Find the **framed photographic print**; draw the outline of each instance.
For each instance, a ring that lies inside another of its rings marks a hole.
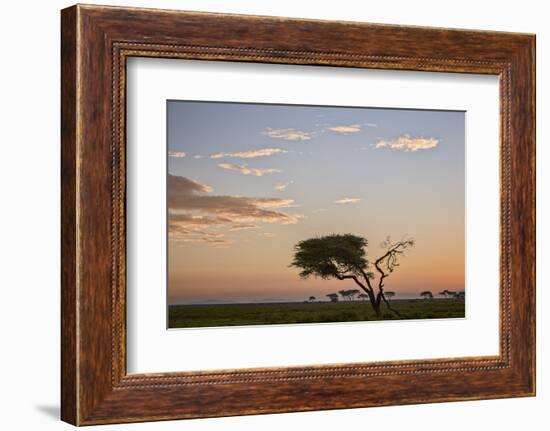
[[[62,420],[81,425],[527,396],[535,394],[535,99],[534,35],[80,5],[62,10]]]

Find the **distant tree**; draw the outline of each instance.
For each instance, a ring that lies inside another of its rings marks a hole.
[[[454,291],[446,290],[447,294],[449,298],[454,298],[456,294],[456,292]]]
[[[312,302],[316,300],[316,297],[314,296],[310,296],[309,298],[309,302]]]
[[[339,290],[338,293],[343,297],[341,298],[348,299],[349,299],[348,292],[348,290]]]
[[[338,294],[336,293],[331,293],[326,295],[330,300],[332,302],[338,302]]]
[[[420,293],[421,294],[419,295],[425,299],[433,299],[433,295],[431,291],[424,291]]]
[[[444,290],[440,292],[437,294],[446,298],[448,297],[449,293],[449,291],[448,290]]]
[[[356,289],[352,289],[347,291],[348,297],[350,300],[354,300],[357,295],[359,295],[360,291]]]
[[[455,293],[454,298],[460,300],[465,300],[465,293],[464,291],[460,291]]]
[[[356,295],[359,294],[359,290],[355,289],[351,289],[347,290],[341,290],[337,292],[344,298],[351,301],[352,300],[353,300]]]
[[[367,239],[362,237],[350,234],[334,234],[300,241],[294,248],[294,257],[291,265],[301,269],[300,276],[306,278],[312,276],[324,279],[351,280],[368,296],[371,305],[377,317],[381,316],[381,304],[383,300],[389,310],[402,317],[399,313],[391,307],[384,293],[385,281],[399,265],[399,258],[405,255],[406,250],[414,246],[414,239],[409,239],[393,242],[388,238],[381,244],[385,252],[371,264],[366,258]],[[374,273],[368,269],[373,268],[378,274],[378,281]]]
[[[358,296],[358,299],[362,301],[367,301],[365,300],[369,299],[369,296],[368,295],[364,293],[360,293]]]
[[[397,294],[393,291],[387,291],[386,290],[385,295],[388,300],[390,300]]]

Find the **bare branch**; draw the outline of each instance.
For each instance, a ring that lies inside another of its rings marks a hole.
[[[384,293],[385,292],[380,292],[380,294],[388,309],[397,315],[398,317],[403,318],[403,316],[396,310],[392,307],[391,306]]]
[[[377,259],[374,264],[375,268],[380,273],[378,284],[377,304],[380,304],[380,300],[384,300],[389,309],[400,317],[402,317],[399,313],[390,306],[384,294],[384,280],[399,266],[398,257],[404,254],[407,249],[414,246],[414,239],[404,239],[398,242],[392,243],[389,236],[383,244],[386,249],[386,253]]]

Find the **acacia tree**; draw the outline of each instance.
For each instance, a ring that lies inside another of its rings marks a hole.
[[[342,297],[342,298],[350,300],[348,299],[350,299],[348,294],[348,290],[339,290],[338,292]]]
[[[338,294],[336,293],[331,293],[326,295],[330,300],[332,302],[338,302]]]
[[[397,294],[393,291],[385,291],[384,293],[385,297],[389,300],[390,300]]]
[[[421,294],[419,295],[425,299],[433,299],[433,295],[431,291],[424,291],[420,293]]]
[[[316,300],[316,297],[314,296],[310,296],[309,298],[309,302],[312,302]]]
[[[406,250],[414,246],[414,239],[405,239],[392,243],[389,237],[381,244],[385,252],[372,263],[367,260],[366,253],[368,242],[366,238],[350,234],[333,234],[325,236],[303,240],[295,245],[294,256],[291,266],[301,268],[300,277],[305,278],[312,276],[324,279],[351,280],[365,292],[377,317],[381,317],[381,304],[383,300],[389,310],[402,317],[397,311],[392,308],[384,293],[385,281],[399,265],[399,258],[403,256]]]
[[[352,289],[348,290],[341,290],[337,292],[344,298],[346,298],[351,301],[352,299],[353,301],[354,297],[360,293],[360,291],[356,289]]]

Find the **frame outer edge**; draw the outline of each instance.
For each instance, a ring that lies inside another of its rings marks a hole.
[[[536,331],[536,244],[537,240],[536,231],[537,226],[536,221],[536,191],[537,187],[536,172],[536,76],[536,35],[532,35],[529,39],[528,46],[528,63],[530,67],[530,74],[527,78],[527,82],[531,84],[530,87],[529,103],[531,107],[531,124],[528,125],[530,132],[530,136],[529,140],[532,151],[530,162],[530,177],[532,181],[532,192],[529,198],[532,206],[531,211],[531,216],[533,243],[532,247],[533,251],[531,272],[532,280],[530,287],[531,299],[530,322],[530,333],[532,346],[530,351],[531,357],[531,368],[529,374],[531,378],[529,396],[536,396],[537,388],[537,369],[536,348],[537,344]]]
[[[529,343],[525,346],[526,364],[525,378],[527,385],[526,396],[536,396],[536,105],[536,35],[531,35],[527,39],[525,48],[521,52],[521,56],[518,60],[520,67],[524,69],[525,75],[522,75],[522,83],[525,87],[525,111],[531,115],[522,115],[523,122],[522,126],[526,136],[525,143],[526,158],[524,171],[528,173],[525,179],[527,183],[525,201],[525,205],[529,211],[526,236],[530,242],[527,247],[523,256],[527,258],[525,263],[527,266],[529,281],[528,285],[524,286],[524,294],[528,294],[526,316],[526,337]]]
[[[511,155],[511,211],[512,238],[511,255],[512,311],[513,317],[511,361],[514,374],[514,381],[517,386],[516,396],[536,396],[536,212],[536,148],[535,119],[536,84],[535,77],[536,70],[535,35],[527,35],[511,57],[510,67],[511,79],[511,119],[510,123]]]
[[[537,151],[536,144],[536,81],[536,35],[533,35],[530,45],[530,54],[532,62],[531,80],[533,84],[531,100],[532,108],[532,136],[531,140],[533,148],[533,153],[531,162],[532,176],[534,183],[534,188],[532,198],[533,207],[532,212],[534,243],[533,277],[533,284],[532,288],[533,292],[532,298],[533,304],[533,308],[531,321],[532,327],[533,351],[531,376],[533,380],[531,396],[536,396],[537,392],[537,384],[536,339],[536,268],[537,264],[536,257],[536,243],[537,239],[536,232],[536,182],[536,155]]]
[[[61,404],[60,412],[61,420],[74,425],[79,424],[78,355],[78,308],[77,287],[77,208],[78,202],[77,169],[78,73],[78,6],[72,6],[61,11],[61,177],[61,338]]]

